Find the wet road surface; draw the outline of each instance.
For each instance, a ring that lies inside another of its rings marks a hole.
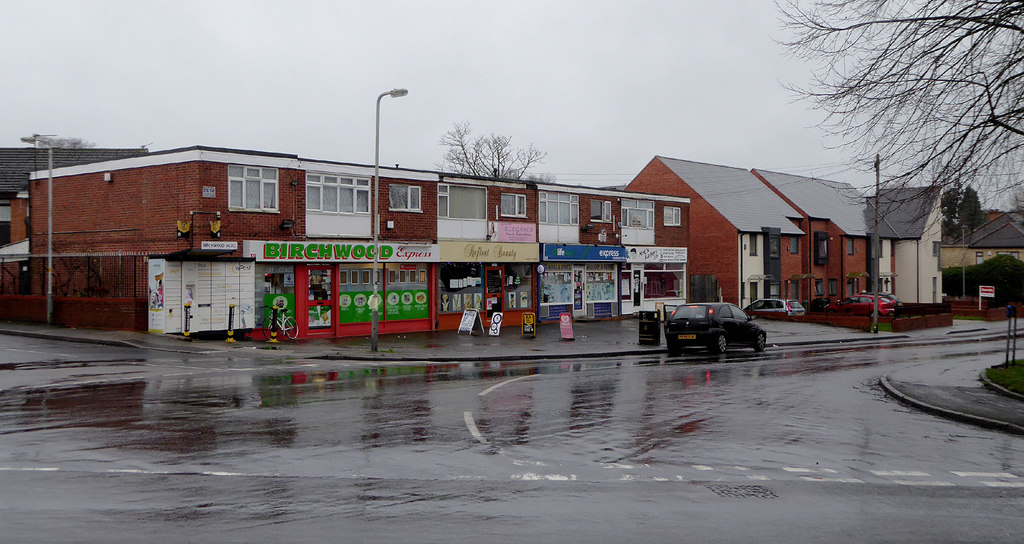
[[[278,536],[315,541],[483,541],[514,540],[586,542],[657,541],[788,542],[843,541],[1016,542],[1024,525],[1016,514],[1024,504],[1024,438],[952,422],[907,408],[883,395],[877,378],[902,364],[945,365],[974,358],[998,361],[1000,345],[995,342],[935,346],[749,351],[710,356],[697,352],[674,358],[395,366],[379,369],[341,362],[263,361],[221,365],[199,359],[182,362],[178,372],[122,378],[117,383],[9,393],[0,397],[0,483],[3,495],[0,523],[16,541],[29,541],[43,529],[47,541],[133,541],[146,534],[161,542],[248,541]]]

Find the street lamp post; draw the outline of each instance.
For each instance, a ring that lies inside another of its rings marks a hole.
[[[48,153],[48,199],[47,228],[47,277],[46,308],[47,324],[52,326],[53,320],[53,149],[51,141],[42,135],[34,134],[32,136],[20,138],[22,142],[35,145],[41,143],[46,146]]]
[[[373,268],[373,293],[370,300],[370,307],[372,312],[371,325],[371,352],[378,352],[379,310],[381,299],[379,292],[379,276],[378,272],[379,254],[379,152],[380,126],[380,109],[381,99],[386,96],[396,98],[406,96],[409,92],[405,89],[396,88],[380,94],[376,100],[376,116],[375,149],[372,226],[374,255]]]

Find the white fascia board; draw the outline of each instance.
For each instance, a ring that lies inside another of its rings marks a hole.
[[[54,176],[68,176],[164,165],[200,161],[253,166],[285,168],[299,168],[299,162],[296,158],[265,156],[252,154],[196,149],[190,149],[178,152],[153,154],[68,167],[56,168],[53,172]],[[30,180],[48,179],[48,170],[40,170],[30,174]]]
[[[653,200],[661,202],[670,202],[688,204],[690,203],[690,198],[677,196],[608,189],[603,189],[579,186],[573,186],[546,184],[537,183],[537,190],[540,191],[556,193],[585,194],[595,196],[602,196],[621,199],[642,200]]]
[[[298,169],[313,173],[342,174],[373,179],[374,168],[370,166],[351,165],[300,159]],[[438,181],[438,174],[429,172],[388,168],[381,167],[380,172],[381,177],[417,181]]]

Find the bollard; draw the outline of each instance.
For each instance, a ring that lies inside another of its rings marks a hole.
[[[277,337],[278,331],[278,314],[279,308],[276,304],[272,307],[271,324],[271,329],[270,338],[267,343],[278,343]]]
[[[234,343],[236,341],[233,337],[233,321],[235,304],[229,305],[228,328],[226,342],[230,343]]]
[[[190,338],[190,329],[191,311],[190,313],[192,302],[186,302],[184,306],[185,311],[184,322],[184,335],[186,338]]]

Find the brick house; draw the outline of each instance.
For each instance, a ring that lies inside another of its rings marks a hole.
[[[689,236],[691,301],[723,300],[744,306],[759,298],[771,296],[784,296],[783,281],[801,273],[800,256],[791,249],[798,248],[804,233],[799,227],[802,215],[747,170],[656,156],[641,171],[627,186],[626,190],[673,195],[689,198],[689,225],[692,229]]]

